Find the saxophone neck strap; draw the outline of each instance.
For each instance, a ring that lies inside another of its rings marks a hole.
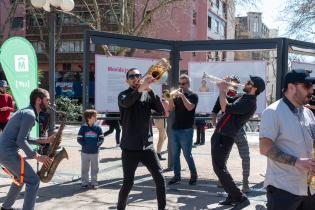
[[[20,177],[19,179],[13,175],[10,170],[6,168],[2,166],[1,165],[2,170],[9,176],[12,178],[12,182],[18,186],[18,187],[22,187],[24,183],[24,179],[25,175],[24,173],[25,169],[25,158],[20,155],[19,154],[20,158]]]

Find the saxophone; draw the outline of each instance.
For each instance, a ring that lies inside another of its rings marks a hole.
[[[39,177],[42,182],[47,183],[51,181],[54,174],[57,168],[60,163],[64,158],[69,159],[67,152],[64,147],[59,151],[57,151],[62,139],[62,133],[64,129],[66,120],[66,113],[64,112],[57,111],[51,107],[49,107],[51,110],[59,114],[59,119],[60,117],[61,122],[60,126],[56,134],[55,140],[49,147],[48,153],[47,156],[53,160],[50,166],[47,168],[43,165],[39,171],[37,173]]]

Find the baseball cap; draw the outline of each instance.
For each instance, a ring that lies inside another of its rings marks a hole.
[[[265,84],[264,80],[260,77],[256,76],[250,76],[250,80],[254,83],[253,87],[257,88],[256,93],[256,95],[258,95],[265,90]]]
[[[6,81],[4,80],[0,80],[0,87],[8,87],[8,85]]]
[[[299,69],[294,69],[290,71],[285,75],[284,82],[284,88],[287,88],[289,83],[299,83],[310,84],[310,83],[314,84],[315,82],[315,77],[311,77],[310,74],[312,72],[311,70]]]

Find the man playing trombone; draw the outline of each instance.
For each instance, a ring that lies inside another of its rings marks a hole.
[[[164,110],[160,99],[149,86],[156,80],[151,75],[141,78],[140,70],[133,68],[126,72],[126,81],[129,86],[129,88],[118,95],[118,105],[120,110],[122,125],[122,137],[120,146],[122,150],[123,184],[120,190],[117,207],[118,210],[122,210],[126,207],[128,195],[133,185],[135,172],[139,162],[146,166],[152,175],[156,186],[158,205],[158,209],[161,210],[165,209],[166,203],[165,185],[164,178],[162,174],[162,170],[153,147],[153,135],[151,121],[151,109],[163,115]]]

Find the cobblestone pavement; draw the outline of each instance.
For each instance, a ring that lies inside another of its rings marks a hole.
[[[66,149],[71,159],[65,160],[60,164],[52,182],[46,184],[41,183],[36,205],[37,210],[61,209],[74,210],[80,209],[84,210],[115,209],[119,190],[122,184],[122,170],[120,157],[121,153],[120,149],[116,145],[113,134],[107,137],[101,149],[100,153],[99,189],[81,189],[80,184],[80,147],[76,141],[76,135],[80,126],[70,126],[65,127],[62,144]],[[192,149],[199,177],[196,187],[188,184],[190,173],[187,165],[183,157],[181,158],[182,162],[182,180],[180,184],[172,186],[167,186],[167,209],[195,210],[200,209],[215,209],[219,210],[232,208],[218,205],[219,201],[224,199],[224,195],[222,188],[217,188],[217,179],[212,169],[210,150],[210,138],[213,130],[207,130],[206,135],[206,144]],[[258,133],[247,133],[250,149],[251,166],[250,181],[250,186],[253,190],[248,194],[251,204],[246,210],[265,209],[266,200],[265,189],[263,189],[263,183],[266,165],[266,159],[259,154],[258,141]],[[137,170],[134,184],[128,200],[127,210],[144,210],[157,209],[157,204],[155,192],[155,186],[151,176],[145,167],[140,165]],[[239,156],[237,148],[233,147],[228,163],[229,170],[236,182],[241,186],[242,175],[241,160]],[[0,203],[3,202],[10,185],[10,180],[1,170],[0,175]],[[166,182],[173,176],[173,172],[167,169],[167,161],[161,161],[165,176]],[[23,191],[14,206],[21,208],[23,201]],[[167,158],[167,143],[165,143],[163,156]],[[154,139],[157,140],[158,134],[156,129],[154,129]],[[37,164],[33,161],[30,161],[35,169]],[[103,131],[109,129],[104,126]]]

